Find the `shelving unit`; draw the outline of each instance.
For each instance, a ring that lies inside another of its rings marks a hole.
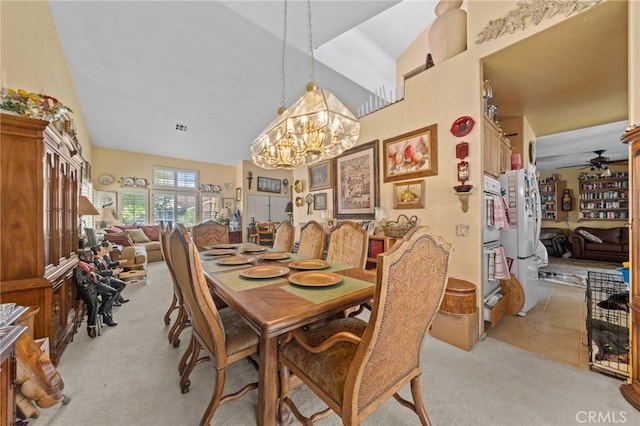
[[[370,235],[368,242],[368,249],[367,260],[366,265],[367,269],[375,269],[377,266],[377,255],[387,251],[395,244],[396,238],[381,236]]]
[[[617,172],[606,178],[601,177],[585,178],[580,181],[579,188],[580,195],[579,202],[579,221],[590,220],[624,220],[628,219],[628,176],[627,172]]]
[[[539,184],[539,192],[541,200],[542,219],[547,220],[560,221],[561,203],[562,192],[566,187],[566,182],[559,180],[559,175],[555,174],[545,179],[540,179]]]

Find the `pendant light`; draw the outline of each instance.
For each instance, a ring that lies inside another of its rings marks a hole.
[[[314,63],[312,37],[311,3],[307,1],[308,26],[309,30],[309,53],[311,81],[306,85],[306,93],[289,108],[284,108],[284,55],[286,36],[286,0],[285,1],[285,16],[283,48],[283,100],[278,116],[253,143],[251,149],[253,162],[260,167],[269,168],[293,169],[335,157],[355,145],[359,135],[360,125],[356,117],[330,92],[319,87],[314,81]]]

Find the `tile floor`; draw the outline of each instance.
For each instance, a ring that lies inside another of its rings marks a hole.
[[[553,359],[559,362],[582,369],[589,370],[586,324],[585,326],[586,310],[585,289],[560,284],[556,284],[547,299],[542,300],[523,317],[505,315],[495,327],[487,330],[487,336],[521,348]]]

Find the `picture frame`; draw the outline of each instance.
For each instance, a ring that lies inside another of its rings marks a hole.
[[[393,192],[393,203],[394,209],[411,209],[424,208],[425,186],[424,180],[413,180],[404,182],[394,183]]]
[[[334,173],[333,198],[336,218],[341,219],[357,218],[364,219],[375,219],[375,206],[379,205],[378,155],[379,139],[355,147],[343,153],[334,159],[333,169]]]
[[[242,201],[242,189],[241,187],[237,187],[236,190],[236,194],[235,198],[236,202],[238,202]]]
[[[281,193],[282,182],[280,179],[276,179],[264,177],[258,177],[257,191],[263,192],[276,193]]]
[[[318,193],[314,194],[314,210],[326,210],[326,195],[328,195],[324,192],[322,193]]]
[[[113,191],[96,191],[95,194],[94,206],[98,209],[103,208],[110,208],[117,213],[117,192]]]
[[[235,199],[233,198],[223,198],[223,208],[227,208],[228,209],[230,214],[234,214],[233,213],[235,210]]]
[[[326,160],[313,165],[308,167],[309,181],[309,191],[313,191],[321,189],[331,188],[333,182],[332,175],[332,161]]]
[[[390,182],[437,175],[438,173],[437,160],[437,124],[433,124],[383,141],[384,173],[384,182]]]

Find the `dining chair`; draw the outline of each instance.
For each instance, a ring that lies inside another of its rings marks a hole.
[[[198,251],[202,251],[206,250],[205,246],[228,243],[229,242],[228,227],[222,224],[212,220],[208,220],[193,226],[191,230],[191,237],[193,240]]]
[[[292,252],[294,243],[295,235],[295,229],[293,225],[288,221],[282,221],[277,227],[275,233],[275,237],[273,245],[273,250],[279,252]]]
[[[425,336],[438,310],[445,292],[452,246],[440,237],[434,235],[428,227],[420,226],[413,229],[389,251],[378,256],[377,276],[372,309],[368,323],[358,318],[345,318],[337,319],[308,330],[297,329],[285,336],[279,347],[281,390],[278,414],[283,425],[288,421],[287,406],[301,423],[309,424],[334,412],[341,417],[344,424],[357,425],[392,396],[402,405],[414,411],[423,426],[430,423],[421,395],[420,376],[420,350]],[[327,405],[326,409],[306,418],[288,396],[291,372]],[[413,401],[404,400],[397,392],[409,382]]]
[[[368,235],[366,230],[350,221],[345,221],[340,223],[331,231],[327,253],[327,261],[364,269],[366,262],[368,247]]]
[[[272,246],[274,242],[274,236],[275,230],[272,222],[260,222],[256,224],[257,238],[257,244],[265,246]]]
[[[186,370],[188,376],[199,361],[199,355],[202,351],[213,362],[216,374],[215,383],[211,398],[201,420],[200,425],[209,425],[219,405],[239,398],[249,391],[258,387],[258,382],[248,384],[238,391],[223,395],[225,381],[226,367],[245,358],[253,362],[249,356],[258,353],[259,337],[236,312],[229,308],[217,310],[205,278],[199,255],[194,243],[186,238],[176,226],[170,237],[170,251],[177,281],[183,293],[184,305],[191,319],[192,341],[195,349]]]
[[[318,222],[311,220],[301,227],[299,245],[297,254],[302,257],[312,259],[322,259],[325,245],[325,232],[322,226]]]
[[[171,305],[165,314],[164,319],[165,325],[169,325],[170,321],[170,316],[173,311],[177,309],[177,315],[175,321],[168,334],[168,339],[174,348],[179,346],[180,342],[179,336],[186,326],[188,322],[188,315],[184,309],[183,302],[182,293],[176,281],[175,274],[173,269],[169,247],[169,226],[165,227],[162,222],[159,226],[159,232],[161,251],[170,275],[172,281],[173,293]]]

